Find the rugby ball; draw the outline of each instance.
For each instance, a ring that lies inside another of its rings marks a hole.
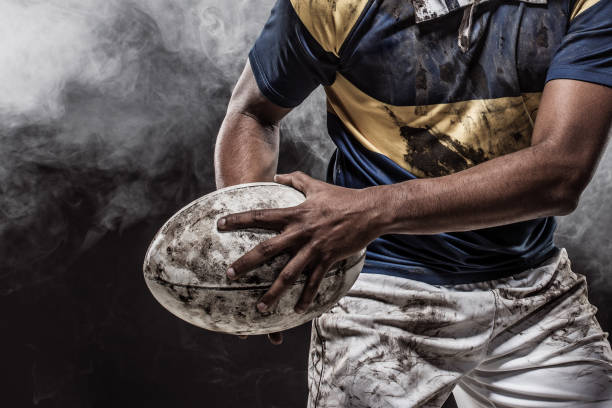
[[[146,284],[157,301],[173,314],[190,323],[208,330],[242,335],[263,334],[285,330],[297,326],[310,320],[330,309],[351,287],[359,275],[365,261],[365,249],[360,251],[337,263],[325,274],[313,303],[304,314],[295,314],[294,309],[302,292],[309,270],[305,272],[268,312],[262,313],[255,308],[259,299],[269,288],[290,258],[284,253],[234,281],[227,279],[226,271],[233,262],[258,244],[276,235],[274,231],[252,229],[226,232],[217,231],[217,219],[228,214],[258,209],[281,208],[299,205],[306,199],[302,193],[290,187],[274,183],[248,183],[220,189],[193,201],[170,218],[156,234],[146,254],[143,268]]]

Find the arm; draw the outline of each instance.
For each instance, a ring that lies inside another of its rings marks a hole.
[[[254,77],[248,61],[233,91],[228,107],[226,115],[221,126],[216,142],[214,160],[216,184],[218,188],[242,183],[260,181],[272,181],[278,163],[279,133],[278,122],[291,110],[273,104],[261,94]]]
[[[217,188],[243,183],[261,181],[272,181],[277,168],[279,144],[279,122],[291,109],[281,107],[271,102],[261,94],[248,61],[233,91],[228,108],[217,138],[214,157],[215,175]],[[269,338],[273,344],[280,344],[283,336],[279,333],[270,333]]]
[[[322,84],[332,84],[340,59],[313,38],[298,16],[292,2],[288,0],[278,0],[272,10],[270,16],[249,54],[249,61],[234,91],[217,140],[215,155],[215,167],[217,187],[253,181],[271,181],[276,171],[279,145],[279,134],[278,123],[293,107],[297,106],[315,89]],[[278,344],[283,340],[279,333],[269,335],[271,342]],[[330,23],[336,22],[329,14],[324,13]],[[312,6],[306,6],[301,11],[309,12]],[[234,278],[230,269],[227,276]]]
[[[377,237],[389,233],[428,234],[488,227],[540,217],[567,214],[575,208],[581,193],[588,183],[607,142],[612,118],[612,88],[574,80],[553,80],[545,86],[530,147],[508,155],[496,158],[463,171],[445,177],[413,180],[392,185],[353,190],[327,184],[313,179],[301,173],[277,176],[276,181],[293,186],[306,194],[307,200],[299,206],[287,209],[258,211],[257,216],[250,212],[231,215],[222,219],[218,227],[225,230],[252,227],[266,228],[282,220],[283,227],[279,236],[255,248],[231,266],[236,278],[282,251],[296,254],[257,306],[263,311],[275,302],[308,265],[316,265],[295,310],[300,313],[309,306],[327,269],[335,262],[362,248]]]

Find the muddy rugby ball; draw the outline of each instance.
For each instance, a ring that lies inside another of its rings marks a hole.
[[[262,314],[256,308],[258,301],[271,285],[289,259],[288,255],[282,254],[235,281],[228,280],[226,273],[229,265],[258,244],[274,236],[277,232],[262,230],[248,230],[221,232],[217,230],[217,220],[221,217],[233,213],[257,209],[290,207],[298,205],[306,199],[302,193],[290,187],[274,183],[249,183],[217,190],[194,201],[179,211],[167,221],[155,236],[146,254],[143,270],[146,283],[154,297],[169,311],[183,320],[205,329],[234,334],[263,334],[292,328],[308,321],[330,309],[351,287],[357,278],[364,264],[365,249],[334,265],[326,274],[321,284],[317,295],[306,313],[297,315],[293,310],[302,292],[307,276],[303,273],[294,284],[268,312]]]

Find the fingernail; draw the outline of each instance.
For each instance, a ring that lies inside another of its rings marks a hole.
[[[276,183],[278,180],[278,175],[275,175],[273,179]]]
[[[230,279],[234,279],[236,278],[236,274],[234,269],[230,267],[227,271],[227,275]]]
[[[218,221],[218,227],[224,227],[226,224],[226,219],[224,218],[220,218]]]
[[[262,313],[267,311],[268,310],[268,306],[265,303],[261,302],[257,305],[257,309]]]

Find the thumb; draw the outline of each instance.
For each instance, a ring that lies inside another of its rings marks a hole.
[[[300,191],[306,195],[309,191],[315,179],[314,179],[302,172],[297,171],[287,174],[278,174],[274,177],[274,181],[280,184],[286,185],[294,188]]]

